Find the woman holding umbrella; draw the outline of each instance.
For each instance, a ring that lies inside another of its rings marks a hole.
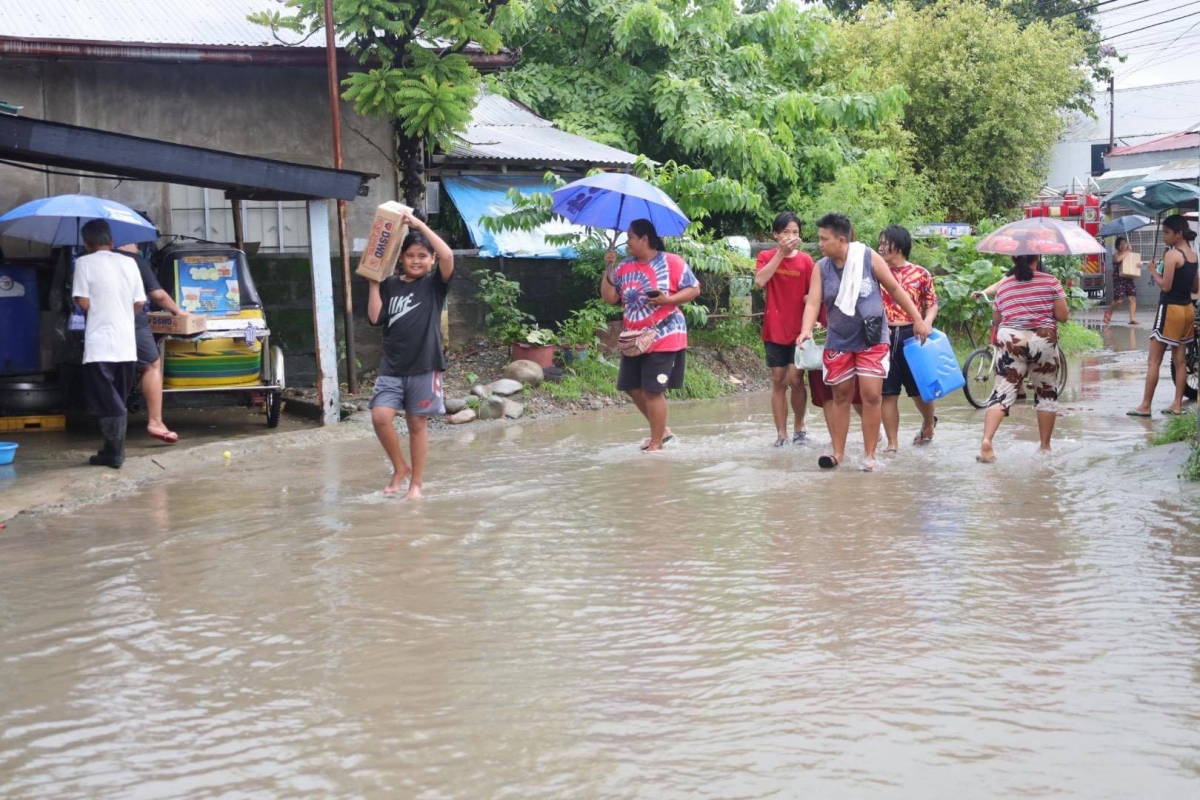
[[[1110,307],[1104,312],[1104,325],[1110,324],[1113,312],[1118,305],[1128,298],[1129,310],[1129,325],[1138,325],[1135,317],[1136,309],[1136,287],[1134,278],[1123,275],[1124,263],[1127,259],[1136,262],[1137,256],[1131,249],[1126,237],[1120,236],[1115,241],[1115,252],[1113,260],[1113,298]]]
[[[617,389],[627,393],[650,425],[650,438],[640,446],[643,451],[659,451],[672,436],[667,426],[666,390],[682,388],[684,380],[687,342],[686,321],[679,307],[695,299],[700,294],[700,286],[689,266],[677,255],[667,252],[653,223],[646,219],[636,219],[629,224],[627,235],[628,258],[613,269],[617,254],[611,249],[606,256],[607,266],[601,285],[601,298],[608,303],[622,305],[624,324]]]
[[[1080,227],[1045,218],[1030,218],[1005,225],[982,239],[977,246],[978,252],[999,253],[1013,256],[1014,268],[997,289],[993,313],[993,329],[1000,354],[996,364],[994,389],[988,404],[978,461],[989,464],[996,460],[992,439],[1018,396],[1023,382],[1028,379],[1034,392],[1041,452],[1049,452],[1057,415],[1059,358],[1057,325],[1070,317],[1066,294],[1058,278],[1038,269],[1042,255],[1077,255],[1104,252],[1104,246]]]

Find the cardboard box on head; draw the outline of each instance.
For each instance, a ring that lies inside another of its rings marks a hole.
[[[355,273],[371,280],[382,281],[393,274],[400,254],[401,246],[408,232],[408,226],[402,221],[404,213],[412,213],[412,209],[398,202],[391,201],[378,205],[370,232]]]

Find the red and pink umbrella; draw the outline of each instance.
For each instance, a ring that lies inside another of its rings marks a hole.
[[[1051,218],[1037,217],[1020,220],[1004,225],[981,239],[975,247],[978,252],[1012,256],[1025,255],[1051,256],[1056,255],[1068,256],[1105,253],[1106,249],[1103,244],[1077,224],[1065,223]]]

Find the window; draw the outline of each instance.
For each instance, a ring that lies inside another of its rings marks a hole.
[[[170,184],[170,220],[167,234],[225,243],[235,240],[232,213],[232,203],[218,190]],[[259,252],[307,252],[309,244],[306,205],[303,201],[242,201],[244,238],[246,242],[259,242]]]

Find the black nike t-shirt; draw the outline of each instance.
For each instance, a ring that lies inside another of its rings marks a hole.
[[[448,280],[443,280],[440,270],[435,267],[427,275],[414,281],[405,281],[395,275],[380,283],[382,307],[379,317],[373,324],[384,327],[383,342],[383,354],[378,375],[390,377],[404,377],[445,370],[446,365],[441,338],[441,311],[449,289]]]

